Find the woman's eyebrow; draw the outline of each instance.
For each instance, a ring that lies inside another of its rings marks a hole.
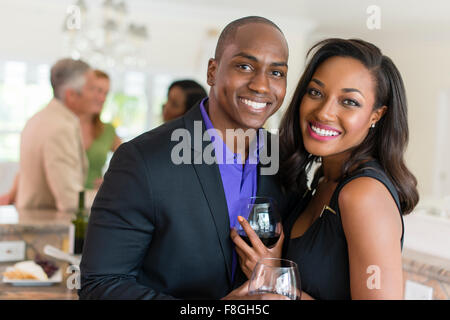
[[[355,88],[342,88],[341,91],[346,92],[356,92],[358,93],[365,98],[361,91]],[[311,79],[311,81],[317,84],[321,87],[324,88],[325,86],[325,84],[319,80],[315,78]]]
[[[311,81],[316,83],[317,84],[322,87],[325,87],[325,84],[319,80],[315,78],[311,79]]]
[[[357,92],[365,98],[365,97],[360,90],[359,90],[355,88],[342,88],[344,89],[340,89],[344,92]]]

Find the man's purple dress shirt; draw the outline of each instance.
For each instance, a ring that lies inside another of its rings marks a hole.
[[[211,133],[211,138],[215,151],[216,157],[222,155],[222,162],[217,159],[227,204],[230,224],[232,229],[237,221],[237,216],[243,213],[239,213],[240,200],[256,196],[257,192],[257,165],[259,158],[259,150],[263,147],[263,143],[262,139],[254,139],[253,143],[258,142],[256,146],[250,147],[250,153],[243,166],[240,154],[236,154],[231,151],[220,137],[213,125],[204,106],[208,98],[201,100],[200,107],[202,116],[207,130]],[[235,250],[233,248],[232,276],[234,280],[237,259]]]

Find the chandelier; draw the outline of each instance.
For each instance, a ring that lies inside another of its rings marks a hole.
[[[144,47],[149,38],[146,26],[130,22],[127,7],[125,1],[121,1],[105,0],[102,5],[89,9],[83,0],[78,0],[75,4],[68,7],[67,9],[63,27],[64,37],[64,49],[65,53],[75,59],[82,59],[89,63],[97,68],[109,69],[114,68],[143,68],[146,64],[146,60]]]

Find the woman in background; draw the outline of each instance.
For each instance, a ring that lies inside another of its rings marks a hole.
[[[85,186],[86,189],[98,189],[103,180],[102,170],[105,164],[109,150],[114,152],[121,143],[121,139],[116,134],[113,125],[109,123],[103,123],[100,119],[100,115],[108,93],[110,88],[110,80],[108,75],[104,72],[100,70],[93,70],[96,77],[95,83],[96,97],[96,102],[92,111],[89,115],[80,118],[80,122],[83,141],[89,164],[89,168]]]
[[[196,82],[192,80],[181,80],[173,82],[169,87],[168,92],[168,97],[167,101],[163,106],[163,121],[166,122],[174,119],[179,117],[183,115],[195,105],[195,104],[208,95],[202,86]]]
[[[101,70],[94,70],[95,78],[95,86],[91,89],[96,91],[95,97],[96,101],[92,110],[92,112],[85,116],[80,118],[80,124],[82,135],[83,144],[86,151],[89,164],[88,174],[85,185],[85,189],[98,189],[102,181],[102,169],[105,164],[108,152],[116,150],[121,143],[120,138],[116,135],[114,127],[110,124],[101,122],[100,115],[105,101],[110,88],[110,83],[109,76]],[[19,172],[15,178],[10,191],[0,196],[0,205],[7,205],[14,204],[16,196]]]
[[[264,257],[281,257],[292,260],[298,264],[301,279],[302,299],[403,299],[402,248],[404,236],[403,215],[410,213],[418,202],[417,181],[405,165],[404,154],[408,140],[407,107],[405,90],[400,73],[390,58],[386,56],[373,44],[360,40],[327,39],[316,44],[310,51],[315,50],[298,85],[280,126],[280,175],[283,186],[298,197],[298,202],[287,212],[288,216],[284,223],[284,234],[273,248],[269,249],[265,247],[244,218],[240,220],[254,247],[248,246],[233,229],[231,235],[239,255],[242,270],[249,277],[257,261]],[[237,299],[246,294],[244,286],[230,295]],[[320,165],[310,182],[308,174],[315,162]]]

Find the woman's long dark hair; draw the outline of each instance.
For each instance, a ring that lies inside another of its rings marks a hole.
[[[376,85],[374,111],[383,106],[388,106],[385,114],[377,123],[376,127],[371,129],[363,142],[352,151],[351,155],[342,167],[342,178],[351,173],[354,168],[372,158],[377,159],[397,189],[403,214],[410,213],[418,202],[417,180],[407,168],[404,161],[404,154],[409,138],[409,133],[407,121],[407,103],[404,85],[400,73],[390,58],[383,55],[375,45],[358,39],[352,39],[348,40],[334,38],[321,41],[314,45],[308,52],[307,56],[314,52],[298,84],[292,100],[282,119],[280,126],[280,178],[283,185],[289,191],[300,194],[307,190],[307,176],[312,164],[320,158],[309,154],[304,147],[300,125],[299,112],[300,106],[309,84],[317,68],[327,59],[334,56],[349,57],[359,60],[373,75]]]

